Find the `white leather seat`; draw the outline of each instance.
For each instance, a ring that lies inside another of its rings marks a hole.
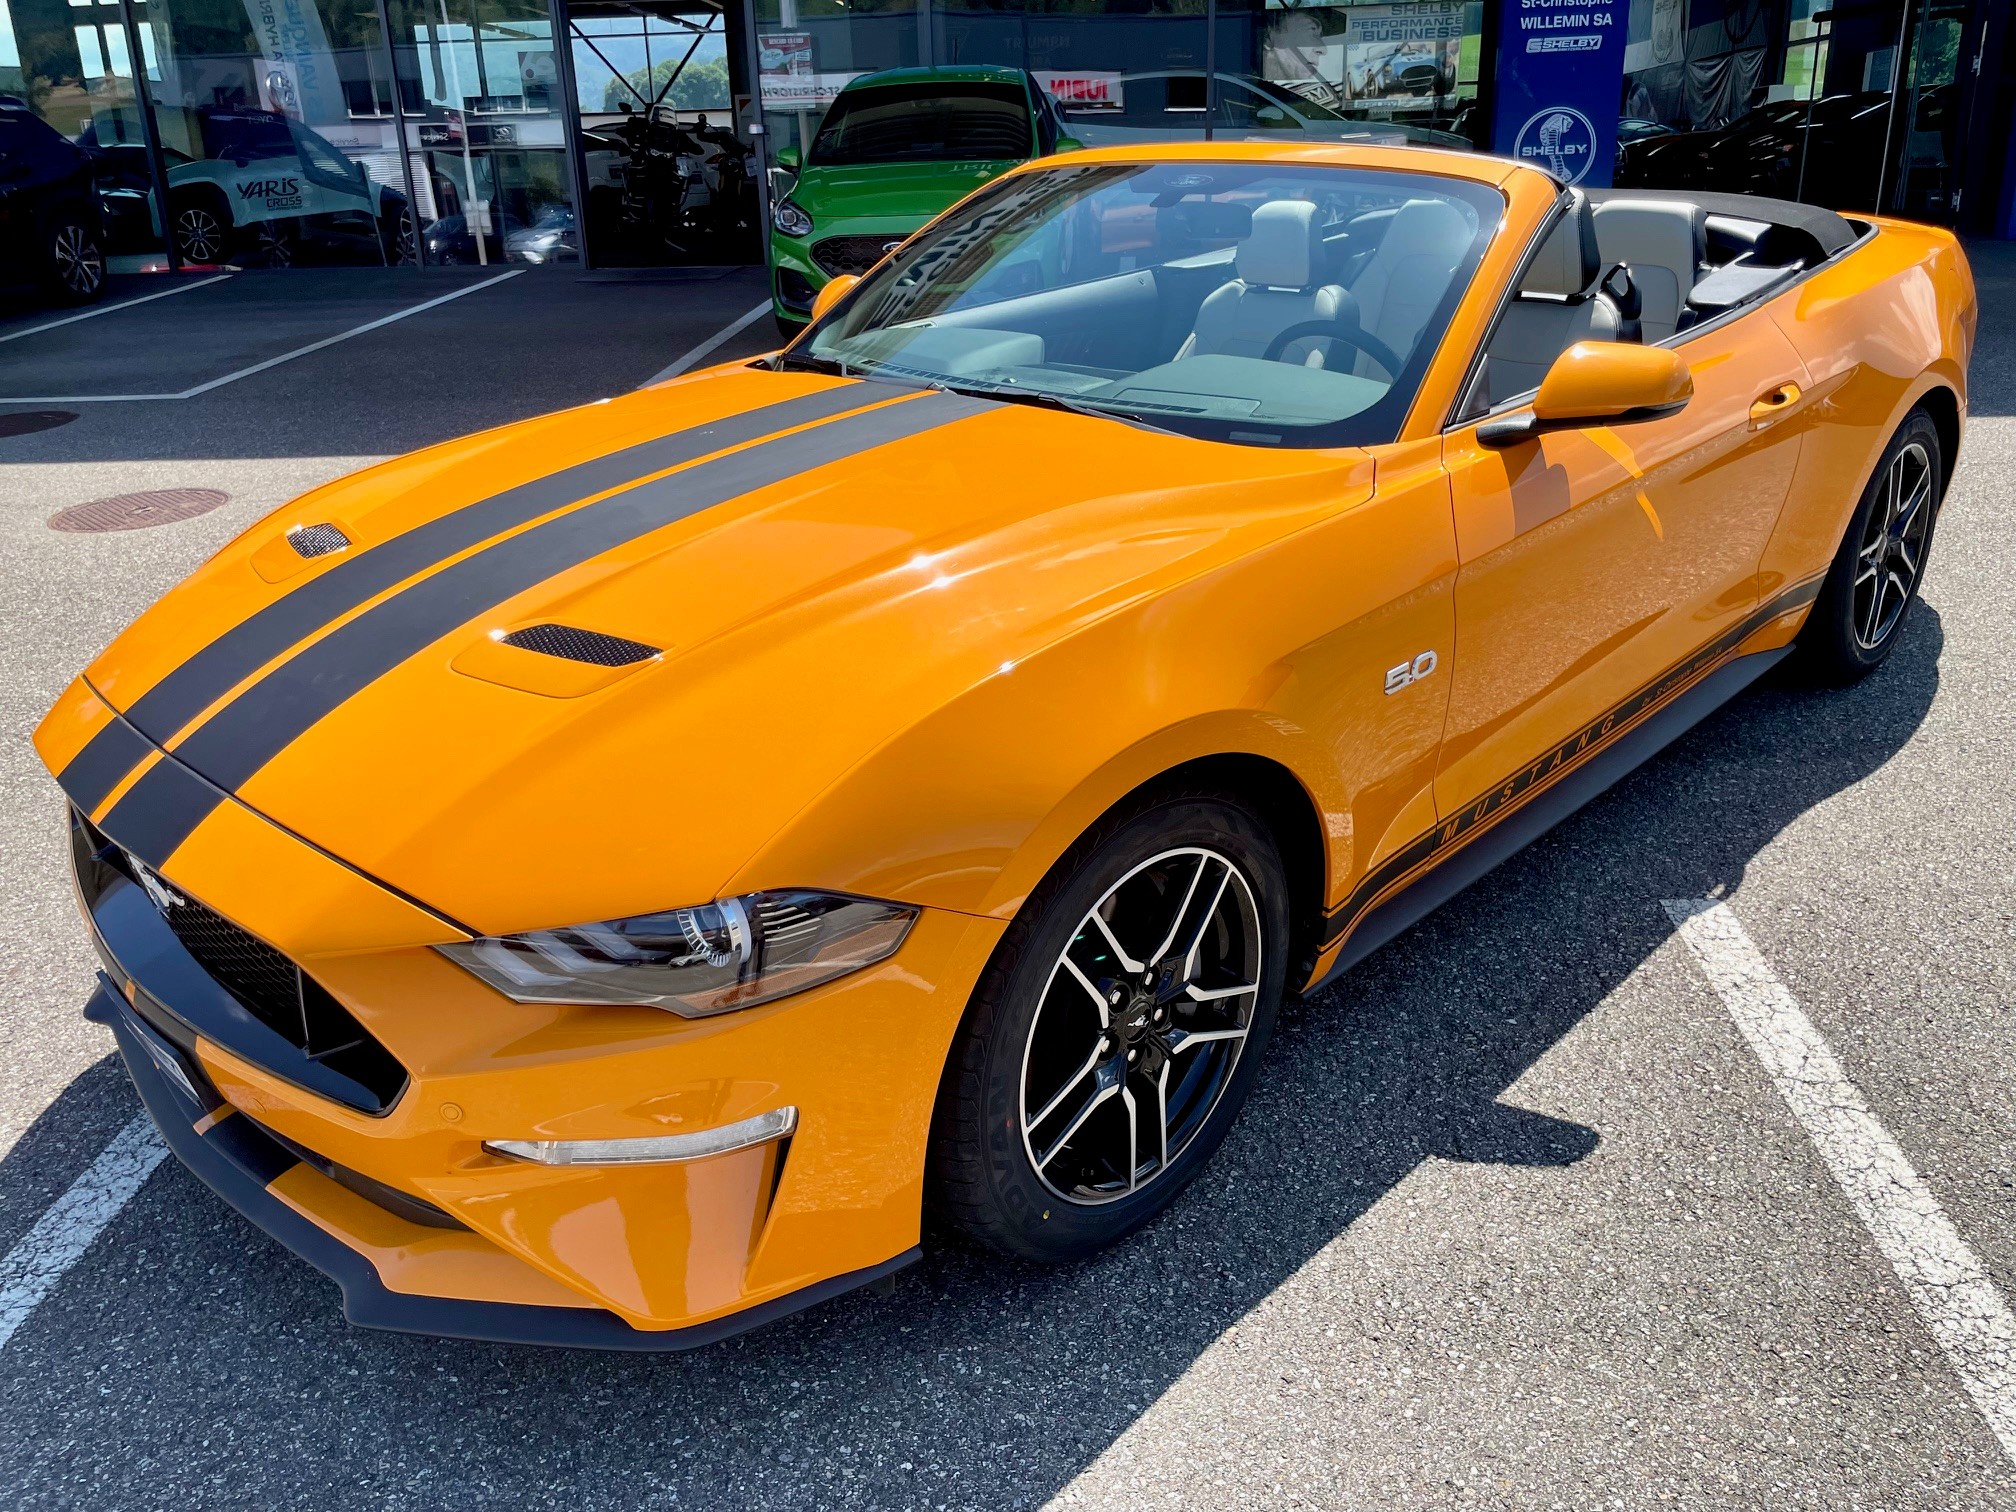
[[[1274,201],[1254,209],[1250,234],[1238,244],[1235,255],[1235,277],[1209,295],[1198,310],[1192,332],[1176,355],[1178,359],[1208,354],[1262,358],[1278,334],[1300,323],[1336,320],[1350,308],[1350,296],[1339,285],[1319,282],[1323,251],[1315,204],[1299,201]],[[1321,367],[1326,344],[1320,337],[1298,338],[1278,358]]]
[[[1644,341],[1653,343],[1675,334],[1706,253],[1706,213],[1698,207],[1664,200],[1617,198],[1596,205],[1592,218],[1603,265],[1628,264],[1642,301],[1641,321]]]
[[[1560,353],[1579,340],[1618,340],[1624,324],[1615,305],[1595,287],[1603,269],[1588,202],[1575,191],[1567,210],[1548,235],[1522,281],[1518,295],[1507,307],[1487,351],[1486,378],[1491,405],[1536,387]]]
[[[1460,213],[1443,199],[1408,200],[1398,208],[1379,246],[1351,285],[1361,327],[1404,361],[1410,358],[1414,344],[1446,294],[1454,270],[1471,244],[1472,232]],[[1380,362],[1360,354],[1352,370],[1359,375],[1391,380]]]

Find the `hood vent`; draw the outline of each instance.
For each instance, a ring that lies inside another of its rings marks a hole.
[[[351,544],[350,540],[340,528],[330,523],[320,523],[295,528],[288,533],[286,538],[297,554],[305,559],[311,559],[343,550]]]
[[[503,644],[557,658],[603,667],[626,667],[654,658],[660,654],[659,648],[628,639],[570,626],[548,623],[517,629],[501,637]]]

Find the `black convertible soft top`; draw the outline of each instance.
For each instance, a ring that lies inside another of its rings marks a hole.
[[[1741,194],[1650,189],[1594,188],[1583,191],[1594,205],[1610,200],[1648,200],[1684,203],[1700,207],[1709,214],[1778,225],[1809,235],[1820,247],[1822,257],[1828,257],[1854,242],[1858,235],[1851,223],[1835,212],[1797,202]]]

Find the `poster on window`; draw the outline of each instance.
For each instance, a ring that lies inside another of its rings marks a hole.
[[[1124,105],[1123,75],[1117,71],[1064,71],[1035,70],[1034,75],[1039,84],[1064,108],[1076,110],[1121,110]]]
[[[319,12],[312,0],[243,0],[261,62],[258,72],[259,102],[263,108],[282,113],[311,126],[348,123],[349,114],[334,55]]]
[[[1396,109],[1434,108],[1438,98],[1456,91],[1465,8],[1461,0],[1423,0],[1419,3],[1354,6],[1346,13],[1343,84],[1347,99],[1356,106],[1377,102]]]
[[[1464,0],[1434,0],[1342,6],[1292,5],[1270,0],[1262,51],[1263,77],[1331,109],[1373,106],[1382,114],[1415,109],[1431,110],[1456,89],[1464,28]]]
[[[825,109],[849,81],[858,76],[858,71],[822,73],[815,68],[813,36],[807,32],[776,32],[759,34],[759,86],[764,109],[785,111]]]

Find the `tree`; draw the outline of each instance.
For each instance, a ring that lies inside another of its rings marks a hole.
[[[694,59],[680,71],[663,103],[685,110],[724,110],[730,107],[730,82],[725,58]],[[655,100],[678,65],[677,59],[661,61],[649,70],[636,70],[620,79],[612,78],[605,85],[604,110],[615,111],[623,101],[641,110],[640,94],[645,102]]]

